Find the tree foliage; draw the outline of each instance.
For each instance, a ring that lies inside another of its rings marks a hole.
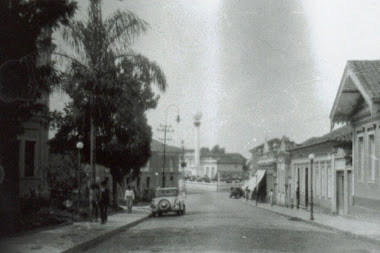
[[[48,94],[51,88],[57,80],[58,76],[51,63],[47,60],[49,55],[49,50],[54,46],[49,32],[61,24],[66,24],[76,9],[76,4],[69,0],[59,0],[53,1],[37,0],[33,1],[13,0],[5,1],[0,1],[0,118],[7,122],[7,126],[1,129],[0,134],[1,143],[5,146],[13,145],[15,137],[23,132],[22,123],[26,121],[32,114],[43,113],[47,112],[46,104],[36,102],[44,94]],[[47,58],[43,61],[43,55]],[[9,153],[5,156],[10,157]],[[1,152],[7,153],[7,150]]]
[[[219,154],[225,154],[225,148],[220,147],[219,145],[215,145],[211,150],[212,153]]]
[[[51,63],[48,59],[50,50],[54,46],[50,35],[52,30],[61,24],[67,24],[69,19],[73,14],[76,8],[76,4],[69,0],[58,0],[52,1],[38,0],[32,1],[14,0],[10,1],[0,1],[0,100],[13,106],[14,117],[24,119],[28,112],[44,109],[41,107],[36,107],[36,100],[40,98],[42,94],[47,94],[52,86],[57,80],[57,76]]]

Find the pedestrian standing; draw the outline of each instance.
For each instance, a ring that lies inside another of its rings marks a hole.
[[[107,221],[107,210],[109,203],[110,198],[109,194],[110,194],[108,187],[108,179],[106,178],[102,183],[100,191],[100,206],[101,220],[101,224],[105,224]]]
[[[246,203],[248,201],[249,197],[250,191],[248,187],[248,185],[245,190],[246,199]]]
[[[271,206],[273,206],[273,190],[271,189],[269,193],[269,198]]]
[[[91,221],[93,221],[94,216],[95,218],[96,223],[98,220],[99,200],[100,202],[100,190],[98,185],[97,184],[93,184],[91,187],[92,191],[91,192],[92,208]]]
[[[128,186],[127,190],[125,192],[125,198],[127,205],[128,209],[128,213],[132,213],[132,208],[133,202],[135,198],[135,195],[133,189],[132,191],[130,186]]]

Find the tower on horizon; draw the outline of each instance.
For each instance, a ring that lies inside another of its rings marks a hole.
[[[201,122],[202,114],[199,110],[194,116],[194,124],[196,128],[195,135],[195,153],[194,151],[195,156],[194,158],[195,162],[195,166],[198,167],[200,166],[200,126]]]

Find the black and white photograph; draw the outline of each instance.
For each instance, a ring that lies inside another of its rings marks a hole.
[[[0,252],[17,253],[232,252],[263,252],[380,253],[380,1],[376,0],[0,0]]]

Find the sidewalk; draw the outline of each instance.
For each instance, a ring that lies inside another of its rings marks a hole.
[[[320,212],[317,210],[314,211],[314,221],[310,220],[310,210],[299,209],[293,208],[294,209],[275,205],[273,206],[267,203],[258,203],[258,207],[264,209],[271,211],[284,216],[293,218],[297,218],[307,223],[321,227],[338,232],[342,232],[354,238],[373,243],[380,245],[380,221],[377,219],[372,220],[368,219],[357,219],[353,216],[345,216],[331,215]],[[244,202],[250,205],[255,205],[255,201],[249,200],[247,203],[244,199]]]
[[[15,252],[19,253],[34,252],[52,253],[65,252],[78,252],[90,246],[100,242],[112,236],[144,221],[149,218],[150,210],[145,207],[134,207],[132,215],[125,212],[110,215],[106,224],[102,225],[98,222],[76,222],[71,225],[62,226],[37,232],[33,232],[22,235],[17,235],[0,240],[0,249],[5,250],[1,252],[7,252],[11,253]]]

